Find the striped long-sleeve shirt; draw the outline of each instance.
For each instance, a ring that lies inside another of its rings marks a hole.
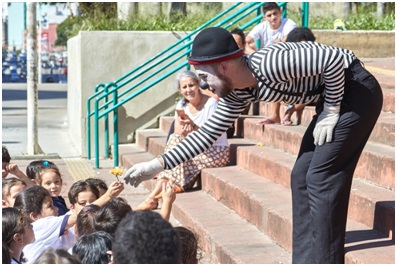
[[[258,81],[258,88],[236,89],[226,97],[220,100],[217,109],[211,117],[199,130],[191,134],[175,148],[162,155],[165,163],[165,169],[170,169],[188,160],[209,148],[223,132],[225,132],[250,102],[264,101],[273,102],[283,101],[290,104],[315,102],[323,95],[326,104],[336,106],[340,105],[343,97],[345,76],[344,71],[356,57],[350,50],[333,47],[313,42],[300,42],[279,43],[265,48],[251,55],[246,62]]]

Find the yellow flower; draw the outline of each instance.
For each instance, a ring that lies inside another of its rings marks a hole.
[[[110,172],[111,174],[116,175],[122,175],[123,174],[123,170],[120,168],[113,168],[115,169],[111,169]]]
[[[260,146],[265,146],[265,144],[261,142],[259,142],[255,145]]]
[[[116,175],[115,176],[118,182],[119,180],[118,176],[121,176],[123,174],[123,170],[121,168],[115,167],[117,168],[111,169],[110,172],[109,170],[110,174]]]

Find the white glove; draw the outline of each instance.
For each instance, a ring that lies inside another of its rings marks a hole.
[[[333,130],[337,123],[339,119],[340,106],[330,106],[326,104],[324,104],[324,108],[322,112],[318,117],[313,133],[314,139],[314,144],[317,145],[321,146],[322,145],[326,142],[331,142],[332,140]]]
[[[122,179],[123,178],[126,184],[130,184],[132,186],[136,187],[143,181],[149,180],[157,174],[164,170],[163,167],[158,158],[156,158],[152,160],[151,161],[137,164],[128,169],[123,175]]]

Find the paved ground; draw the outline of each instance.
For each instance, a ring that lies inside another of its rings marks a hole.
[[[32,161],[38,159],[47,159],[53,162],[59,166],[64,180],[64,184],[62,195],[66,196],[71,184],[77,180],[92,177],[97,177],[103,179],[108,185],[116,179],[108,172],[112,168],[113,160],[104,160],[100,162],[102,169],[94,170],[93,161],[81,158],[68,133],[68,123],[73,121],[67,121],[67,84],[44,84],[38,86],[39,93],[38,108],[38,142],[44,154],[32,156],[26,155],[27,139],[27,119],[26,84],[2,84],[2,144],[7,146],[12,159],[19,166],[21,170],[25,171],[27,165]],[[141,188],[126,187],[121,196],[127,198],[133,208],[135,207],[146,197],[147,191]]]

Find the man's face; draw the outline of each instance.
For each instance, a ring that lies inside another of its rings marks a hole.
[[[278,29],[281,25],[281,11],[277,9],[273,9],[273,10],[266,11],[266,12],[264,15],[265,20],[269,23],[272,29]]]
[[[216,68],[220,65],[216,65],[213,67],[210,65],[196,65],[195,67],[197,75],[198,75],[200,79],[206,82],[209,86],[209,90],[214,93],[217,97],[217,99],[225,97],[231,93],[233,89],[232,82],[230,78],[225,75],[221,74]]]

